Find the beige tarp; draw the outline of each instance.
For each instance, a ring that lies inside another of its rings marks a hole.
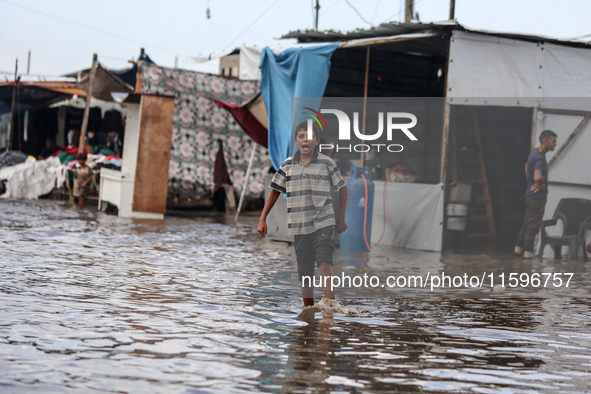
[[[98,64],[95,71],[92,88],[92,95],[93,97],[108,101],[115,101],[111,93],[132,93],[134,89],[122,81],[115,75],[105,68]],[[76,85],[77,88],[82,90],[88,92],[90,73],[79,82]]]

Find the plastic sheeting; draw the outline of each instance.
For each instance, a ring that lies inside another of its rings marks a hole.
[[[43,87],[43,83],[34,84],[32,83],[20,83],[18,88],[19,100],[18,98],[19,109],[23,109],[29,106],[43,106],[70,97],[73,93],[68,89],[62,89],[64,92],[47,87]],[[0,84],[0,101],[5,102],[7,107],[10,108],[13,96],[14,85],[10,84]],[[77,89],[70,89],[78,93],[84,93]]]
[[[271,47],[249,46],[241,46],[240,51],[239,78],[243,80],[260,80],[261,76],[261,71],[259,67],[260,66],[263,49],[268,48],[276,55],[278,55],[284,51],[291,48],[299,48],[316,46],[330,44],[336,44],[334,43],[299,43],[295,44],[278,42]]]
[[[53,157],[49,159],[33,162],[27,162],[0,169],[0,180],[6,180],[6,192],[0,197],[4,198],[23,199],[35,199],[52,191],[54,187],[61,185],[65,179],[65,173],[66,169],[57,157]]]
[[[494,104],[493,98],[519,98],[511,105],[528,106],[536,106],[540,99],[556,97],[591,97],[591,49],[577,48],[541,42],[530,42],[494,36],[458,31],[453,31],[450,48],[447,98],[469,98],[460,102],[456,100],[451,102],[460,104],[479,105]]]
[[[28,157],[28,155],[22,152],[18,151],[7,151],[0,154],[0,169],[2,168],[11,166],[22,163],[26,161]]]
[[[386,191],[386,225],[384,235],[379,246],[389,246],[430,251],[442,251],[443,223],[443,210],[444,194],[443,185],[418,184],[389,182]],[[384,182],[375,181],[375,192],[374,197],[371,236],[371,243],[375,244],[380,240],[384,227]]]
[[[269,132],[268,145],[271,162],[277,170],[285,159],[291,155],[291,97],[322,97],[327,83],[330,66],[330,57],[340,44],[336,43],[318,46],[290,48],[276,56],[270,48],[265,48],[262,53],[260,66],[262,73],[260,86],[269,120]]]
[[[107,101],[113,101],[112,92],[117,93],[131,93],[135,90],[110,71],[105,68],[100,64],[98,64],[94,75],[92,89],[92,96]],[[80,82],[76,84],[76,87],[86,92],[89,90],[90,74],[87,74]]]
[[[591,119],[583,127],[579,132],[571,141],[549,169],[548,177],[550,182],[558,182],[566,184],[585,185],[589,188],[589,194],[587,198],[591,198],[591,182],[590,159],[589,147],[591,147]],[[548,162],[556,155],[565,142],[583,119],[583,115],[563,115],[544,113],[541,108],[538,112],[538,119],[535,138],[536,146],[539,146],[539,134],[544,130],[549,129],[553,131],[557,134],[557,146],[553,152],[548,152],[546,155]]]
[[[239,78],[242,80],[260,80],[260,68],[259,70],[260,60],[263,48],[261,47],[247,46],[240,47],[240,50]]]

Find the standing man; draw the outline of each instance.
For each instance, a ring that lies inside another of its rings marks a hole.
[[[544,130],[539,137],[541,145],[530,152],[525,168],[526,173],[527,185],[525,193],[525,215],[523,225],[518,235],[514,252],[517,256],[522,254],[525,259],[531,259],[533,256],[533,249],[535,237],[540,229],[544,213],[548,190],[548,167],[545,155],[548,151],[553,151],[557,144],[557,135],[550,130]]]

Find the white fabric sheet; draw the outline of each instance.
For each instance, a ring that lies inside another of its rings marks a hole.
[[[259,80],[261,75],[259,67],[262,50],[266,47],[242,46],[240,50],[239,79],[244,80]],[[334,43],[302,43],[298,44],[288,43],[278,43],[270,48],[275,55],[278,55],[285,50],[291,48],[319,46],[330,44],[335,44]]]
[[[34,162],[27,162],[0,169],[0,179],[6,179],[6,193],[0,196],[2,198],[25,199],[35,199],[50,192],[56,185],[56,181],[60,178],[62,183],[65,178],[64,174],[65,168],[61,163],[58,157],[53,157],[48,159]]]
[[[379,246],[389,246],[430,251],[442,251],[444,193],[442,184],[433,185],[389,182],[386,191],[386,222],[385,233]],[[372,245],[379,241],[384,228],[384,181],[374,181],[375,189],[372,222],[372,228],[371,241]]]
[[[260,75],[261,73],[259,67],[261,54],[264,47],[245,46],[240,47],[239,72],[239,79],[244,80],[260,80]]]

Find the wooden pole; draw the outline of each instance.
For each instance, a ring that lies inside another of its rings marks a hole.
[[[537,127],[538,107],[534,107],[532,112],[532,119],[531,136],[530,151],[534,149],[535,148],[535,144]]]
[[[414,0],[406,0],[405,3],[405,22],[410,22],[414,17]]]
[[[368,92],[369,69],[370,63],[370,51],[371,47],[367,45],[366,56],[365,78],[364,85],[364,92],[363,109],[362,130],[362,134],[365,135],[366,131],[367,104]],[[365,165],[365,159],[364,150],[361,153],[361,167],[363,168]],[[364,143],[364,141],[361,142]]]
[[[442,140],[442,144],[440,168],[440,183],[443,183],[444,192],[446,187],[447,165],[447,155],[449,136],[451,108],[447,98],[449,90],[448,86],[449,82],[450,55],[451,37],[448,36],[447,48],[445,73],[444,108],[443,121]]]
[[[367,38],[368,41],[362,42],[357,42],[346,44],[339,46],[339,49],[344,48],[351,48],[363,46],[373,45],[387,43],[392,43],[406,41],[415,40],[421,37],[396,37],[398,38],[375,39],[371,40]],[[431,37],[435,35],[428,33],[419,33],[427,37]]]
[[[92,67],[89,74],[89,79],[87,95],[86,100],[86,104],[80,133],[79,148],[79,153],[84,151],[85,142],[89,116],[90,108],[90,103],[92,96],[92,88],[96,71],[97,59],[97,54],[93,54],[93,58]]]
[[[548,168],[550,168],[555,161],[557,160],[560,155],[580,131],[591,117],[591,112],[588,112],[573,132],[567,139],[557,152],[552,158],[548,164]]]
[[[455,20],[455,0],[450,0],[450,5],[449,20],[451,21]]]
[[[236,212],[235,219],[236,223],[238,220],[239,216],[245,196],[246,190],[247,188],[251,170],[257,148],[257,144],[253,143],[252,153],[250,158],[249,163],[244,182],[238,207]]]
[[[18,59],[16,59],[15,68],[15,73],[13,90],[13,94],[11,108],[11,112],[9,122],[9,132],[7,140],[6,151],[11,150],[12,146],[12,140],[14,132],[13,122],[14,116],[14,110],[16,98],[16,94],[17,86],[19,82],[19,78],[17,78],[18,70]]]
[[[315,30],[318,31],[319,13],[320,6],[319,4],[319,0],[316,0],[316,4],[315,9],[316,10],[315,17]]]
[[[561,115],[582,116],[586,116],[588,112],[588,111],[573,110],[555,109],[548,108],[544,108],[540,110],[545,114],[556,114]]]
[[[22,142],[23,138],[24,128],[22,127],[21,120],[23,116],[26,111],[22,112],[17,118],[17,123],[16,132],[18,135],[18,143],[19,151],[23,152]],[[16,103],[20,102],[20,77],[19,75],[16,87],[17,95]]]
[[[442,145],[440,171],[440,182],[445,186],[446,182],[447,158],[447,148],[449,139],[450,119],[450,106],[446,99],[444,106],[443,127]]]

